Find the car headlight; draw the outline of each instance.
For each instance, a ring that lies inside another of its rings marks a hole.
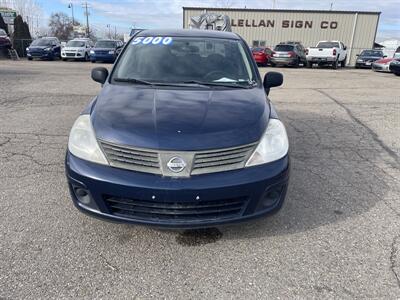
[[[270,119],[268,126],[259,143],[257,147],[247,162],[245,167],[248,167],[268,163],[277,160],[285,156],[288,152],[289,148],[289,144],[287,135],[286,130],[283,124],[280,120],[276,119]]]
[[[96,53],[92,50],[90,50],[90,54],[94,54]]]
[[[107,53],[111,54],[114,54],[114,50],[112,50]]]
[[[44,51],[51,51],[51,50],[50,46],[49,48],[45,48]]]
[[[357,62],[363,62],[363,60],[361,59],[357,59]]]
[[[97,142],[90,118],[90,115],[85,114],[78,117],[73,126],[70,132],[68,144],[68,148],[71,153],[79,158],[93,162],[108,165],[107,159],[106,159]]]
[[[29,50],[28,46],[26,49],[27,53]]]

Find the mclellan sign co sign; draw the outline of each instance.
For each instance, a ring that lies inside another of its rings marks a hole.
[[[276,26],[280,26],[283,28],[307,28],[311,29],[315,26],[319,26],[319,28],[324,29],[337,29],[338,25],[338,21],[321,21],[316,24],[312,21],[295,20],[284,20],[278,24],[273,20],[264,20],[262,19],[258,21],[254,20],[242,19],[231,19],[231,27],[268,27],[273,28]]]

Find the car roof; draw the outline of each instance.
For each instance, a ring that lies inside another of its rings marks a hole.
[[[236,34],[231,32],[211,30],[187,29],[150,29],[148,30],[144,30],[139,32],[136,36],[162,36],[185,37],[193,37],[214,38],[231,39],[240,40],[240,37]]]

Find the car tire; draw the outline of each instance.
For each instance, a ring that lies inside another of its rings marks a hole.
[[[306,62],[307,69],[308,68],[312,68],[313,66],[314,65],[310,62]]]
[[[96,63],[96,60],[91,60],[92,63]]]
[[[300,60],[298,57],[297,60],[293,66],[296,68],[299,68],[300,64]]]
[[[271,67],[276,67],[276,64],[271,62]]]
[[[338,67],[338,60],[337,60],[333,63],[332,64],[332,69],[336,70]]]
[[[62,61],[67,61],[67,59],[66,58],[62,58]]]
[[[397,75],[395,76],[400,76],[400,72],[397,72],[393,74]]]
[[[342,62],[341,60],[341,67],[344,68],[346,66],[347,56],[346,56]]]
[[[84,61],[86,61],[86,63],[89,59],[89,57],[87,53],[85,53]]]

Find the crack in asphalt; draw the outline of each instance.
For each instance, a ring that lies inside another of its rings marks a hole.
[[[390,269],[391,271],[394,275],[397,282],[397,286],[399,287],[400,290],[400,274],[397,274],[396,270],[396,261],[398,253],[398,249],[396,246],[397,242],[400,238],[400,235],[394,237],[393,241],[391,245],[390,262]],[[398,265],[397,267],[399,267]]]
[[[348,108],[340,101],[326,92],[320,89],[312,89],[314,90],[325,96],[334,102],[346,111],[346,112],[351,119],[359,125],[363,127],[370,135],[376,143],[377,142],[381,147],[390,157],[394,159],[397,165],[397,168],[400,164],[400,158],[395,151],[394,151],[382,141],[376,133],[367,125],[354,115],[352,111]]]

